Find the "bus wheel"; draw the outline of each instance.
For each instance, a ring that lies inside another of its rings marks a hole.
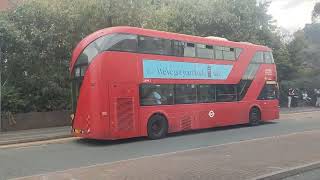
[[[148,137],[151,139],[158,139],[162,138],[166,136],[168,131],[168,125],[167,121],[165,117],[160,115],[154,115],[149,119],[147,127],[148,134]]]
[[[252,126],[256,126],[260,124],[261,120],[261,113],[259,109],[260,108],[255,107],[251,109],[249,115],[249,125]]]

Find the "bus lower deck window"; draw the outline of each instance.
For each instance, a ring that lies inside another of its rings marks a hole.
[[[159,105],[168,105],[173,104],[173,85],[162,85],[144,84],[140,86],[140,103],[142,106]]]

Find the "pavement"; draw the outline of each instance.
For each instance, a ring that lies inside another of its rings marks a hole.
[[[278,179],[285,180],[292,180],[297,179],[295,180],[303,179],[310,180],[314,179],[315,180],[319,180],[320,178],[320,161],[316,161],[311,163],[298,166],[291,168],[286,168],[286,169],[270,173],[271,174],[266,174],[255,178],[255,180],[280,180]]]
[[[34,142],[26,146],[17,146],[9,148],[0,148],[0,180],[6,180],[11,178],[30,179],[110,179],[209,179],[250,179],[267,174],[285,170],[317,161],[319,161],[319,142],[320,124],[320,111],[292,113],[282,114],[280,120],[253,127],[243,125],[171,134],[166,138],[158,140],[148,140],[144,138],[138,138],[115,141],[96,141],[79,139],[59,140],[50,140],[51,143],[44,142],[42,143]]]
[[[0,146],[7,145],[11,145],[21,143],[25,143],[39,141],[44,141],[54,139],[64,138],[71,137],[70,130],[70,126],[65,126],[67,127],[57,127],[49,128],[35,129],[16,131],[4,132],[0,132]],[[281,114],[298,113],[303,112],[320,111],[320,109],[319,108],[309,107],[301,107],[297,108],[281,108]]]
[[[320,111],[320,108],[318,107],[298,107],[286,108],[282,107],[281,109],[280,107],[280,113],[282,114],[293,113],[308,112],[316,111]]]
[[[64,127],[55,127],[51,128],[35,129],[16,131],[2,132],[0,132],[0,147],[6,145],[10,145],[14,144],[31,142],[40,141],[63,138],[70,137],[70,128],[71,127],[68,126]]]

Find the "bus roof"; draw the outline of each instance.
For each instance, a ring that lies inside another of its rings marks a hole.
[[[99,30],[89,35],[82,40],[80,42],[76,47],[73,52],[70,64],[70,71],[72,70],[76,60],[83,50],[87,46],[92,42],[100,37],[110,34],[117,33],[124,33],[141,35],[155,37],[182,41],[194,43],[201,43],[210,45],[229,46],[240,48],[249,48],[247,47],[255,48],[258,50],[267,51],[271,51],[271,49],[265,46],[254,44],[247,42],[236,42],[228,40],[224,38],[216,37],[212,36],[206,37],[202,37],[183,34],[174,33],[154,30],[134,27],[124,26],[119,26],[117,27],[112,27]]]

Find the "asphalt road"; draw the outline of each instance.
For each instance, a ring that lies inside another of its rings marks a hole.
[[[313,112],[311,113],[304,113],[285,115],[279,120],[272,123],[268,123],[257,127],[237,126],[222,128],[217,128],[193,132],[174,134],[169,137],[164,139],[151,141],[144,138],[138,138],[129,140],[115,141],[91,141],[77,140],[66,142],[57,143],[7,149],[0,149],[0,180],[5,179],[57,171],[74,168],[82,167],[109,162],[129,159],[152,155],[191,149],[229,143],[258,138],[268,137],[312,130],[316,130],[320,129],[320,112]]]

